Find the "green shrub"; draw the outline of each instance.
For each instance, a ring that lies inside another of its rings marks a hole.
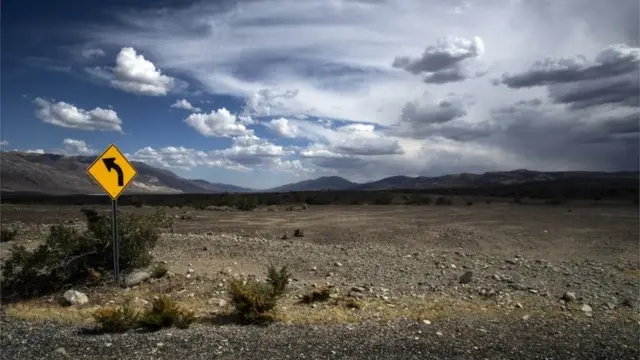
[[[453,204],[452,200],[446,197],[440,196],[436,199],[435,204],[436,205],[451,205]]]
[[[241,315],[246,322],[253,323],[260,323],[269,321],[268,312],[272,311],[275,307],[279,298],[285,293],[291,275],[285,265],[278,271],[271,265],[268,270],[268,275],[267,282],[263,283],[253,279],[242,280],[238,279],[232,280],[229,284],[228,291],[231,298],[231,303],[234,307],[237,313]]]
[[[256,197],[252,196],[245,196],[240,199],[236,204],[236,208],[241,211],[251,211],[256,209],[258,205],[258,201]]]
[[[98,325],[101,332],[116,333],[120,333],[137,328],[140,314],[137,310],[128,305],[126,305],[119,307],[106,307],[98,309],[91,314]]]
[[[18,230],[16,229],[4,228],[4,227],[0,229],[0,242],[8,242],[14,240],[18,233]]]
[[[194,313],[179,306],[176,301],[165,295],[162,295],[153,300],[151,309],[147,310],[140,315],[139,320],[139,326],[152,330],[157,330],[162,328],[175,326],[183,329],[187,328],[195,321],[195,317]]]
[[[92,210],[83,209],[87,222],[87,231],[80,232],[64,224],[52,225],[44,243],[29,252],[24,246],[14,246],[2,266],[2,279],[1,290],[3,300],[10,301],[48,294],[61,290],[63,286],[86,283],[90,269],[100,272],[112,271],[113,260],[111,219]],[[120,213],[118,217],[118,233],[120,245],[120,270],[126,271],[136,268],[148,266],[153,258],[149,253],[155,246],[159,238],[159,228],[162,224],[163,217],[157,213],[150,215]]]
[[[168,268],[163,264],[159,263],[155,265],[154,266],[151,271],[151,277],[154,278],[161,278],[165,276],[168,272]]]

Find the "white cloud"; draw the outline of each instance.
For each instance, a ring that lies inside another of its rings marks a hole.
[[[85,69],[89,74],[98,79],[109,82],[112,86],[123,91],[139,95],[156,96],[163,96],[179,86],[179,81],[172,77],[163,74],[152,62],[148,60],[142,55],[137,53],[135,49],[131,47],[123,47],[118,54],[116,58],[116,66],[112,68],[97,67]]]
[[[67,128],[87,130],[112,131],[122,131],[121,125],[122,121],[114,110],[97,107],[91,110],[85,110],[64,102],[50,102],[38,97],[34,100],[34,104],[39,108],[36,111],[36,116],[43,122]]]
[[[10,143],[6,140],[2,140],[1,142],[0,140],[0,146],[8,146],[9,144]]]
[[[250,135],[254,132],[239,121],[237,116],[231,113],[225,108],[221,108],[216,111],[212,111],[208,114],[204,113],[195,113],[188,116],[184,121],[201,134],[208,137],[225,137]]]
[[[30,154],[45,154],[45,151],[42,149],[28,149],[23,151],[17,150],[14,151],[18,151]]]
[[[104,51],[105,50],[103,50],[99,48],[87,48],[81,50],[81,54],[84,58],[88,58],[89,59],[103,57],[106,55]]]
[[[85,141],[67,138],[63,139],[63,148],[56,151],[57,152],[68,156],[85,155],[92,155],[97,153],[97,151],[89,146]]]
[[[189,102],[185,99],[180,99],[182,100],[178,100],[173,104],[171,106],[172,108],[176,108],[188,110],[194,112],[201,112],[202,110],[201,108],[197,107],[195,107]]]
[[[278,119],[274,119],[265,124],[265,126],[274,131],[278,135],[284,137],[293,138],[297,137],[301,135],[299,129],[294,125],[284,118],[280,118]]]

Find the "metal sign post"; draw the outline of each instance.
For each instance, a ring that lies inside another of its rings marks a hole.
[[[119,242],[117,228],[117,199],[112,201],[112,235],[114,272],[114,282],[119,283],[120,274],[119,265]]]
[[[117,199],[137,174],[136,170],[123,154],[116,146],[112,144],[87,168],[87,172],[92,179],[107,193],[112,200],[112,241],[114,268],[114,282],[119,283],[120,274],[119,259],[119,242],[117,224]]]

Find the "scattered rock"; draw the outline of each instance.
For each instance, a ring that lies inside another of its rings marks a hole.
[[[523,305],[520,303],[516,303],[515,306],[516,308],[521,309],[523,308]]]
[[[335,262],[334,265],[337,267],[342,267],[343,265],[343,264],[339,262]]]
[[[134,307],[143,308],[147,306],[148,306],[149,302],[147,300],[135,297],[131,302],[131,303]]]
[[[191,274],[195,272],[196,271],[192,268],[189,268],[187,272],[187,273]]]
[[[128,286],[133,286],[141,283],[144,281],[148,280],[151,276],[152,275],[148,272],[144,271],[137,271],[139,272],[134,272],[126,276],[125,281],[125,285]]]
[[[467,284],[471,282],[472,281],[473,273],[472,271],[467,271],[461,276],[459,280],[460,284]]]
[[[517,263],[518,263],[516,259],[508,259],[504,261],[507,263],[513,265],[517,265]]]
[[[363,292],[367,291],[362,287],[355,286],[351,288],[351,292],[365,293]]]
[[[67,357],[66,356],[69,354],[66,352],[66,349],[62,347],[61,347],[54,349],[54,354]]]
[[[577,298],[574,292],[565,292],[561,298],[564,301],[568,303],[576,300]]]
[[[587,313],[591,313],[593,310],[591,306],[587,304],[583,304],[580,306],[580,310],[583,312]]]
[[[529,314],[527,314],[523,316],[522,319],[522,320],[526,321],[527,320],[531,317]]]
[[[224,307],[228,304],[227,300],[219,298],[212,298],[207,301],[208,305],[212,305],[220,307]]]
[[[350,297],[362,299],[363,298],[366,296],[365,294],[361,292],[357,292],[351,291],[349,294]]]
[[[529,289],[529,292],[532,294],[538,294],[538,291],[534,289]]]
[[[431,325],[431,321],[426,319],[421,322],[426,325]]]
[[[629,298],[625,298],[622,302],[622,305],[629,308],[633,308],[634,306],[633,300]]]
[[[63,295],[64,299],[66,300],[69,305],[82,305],[88,303],[89,300],[87,296],[83,293],[79,291],[75,290],[67,290]]]

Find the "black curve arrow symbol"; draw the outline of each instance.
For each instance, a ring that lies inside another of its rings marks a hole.
[[[102,160],[108,171],[111,172],[112,169],[116,171],[117,173],[118,179],[118,186],[123,187],[124,185],[124,177],[123,172],[120,166],[115,162],[115,158],[104,158]]]

